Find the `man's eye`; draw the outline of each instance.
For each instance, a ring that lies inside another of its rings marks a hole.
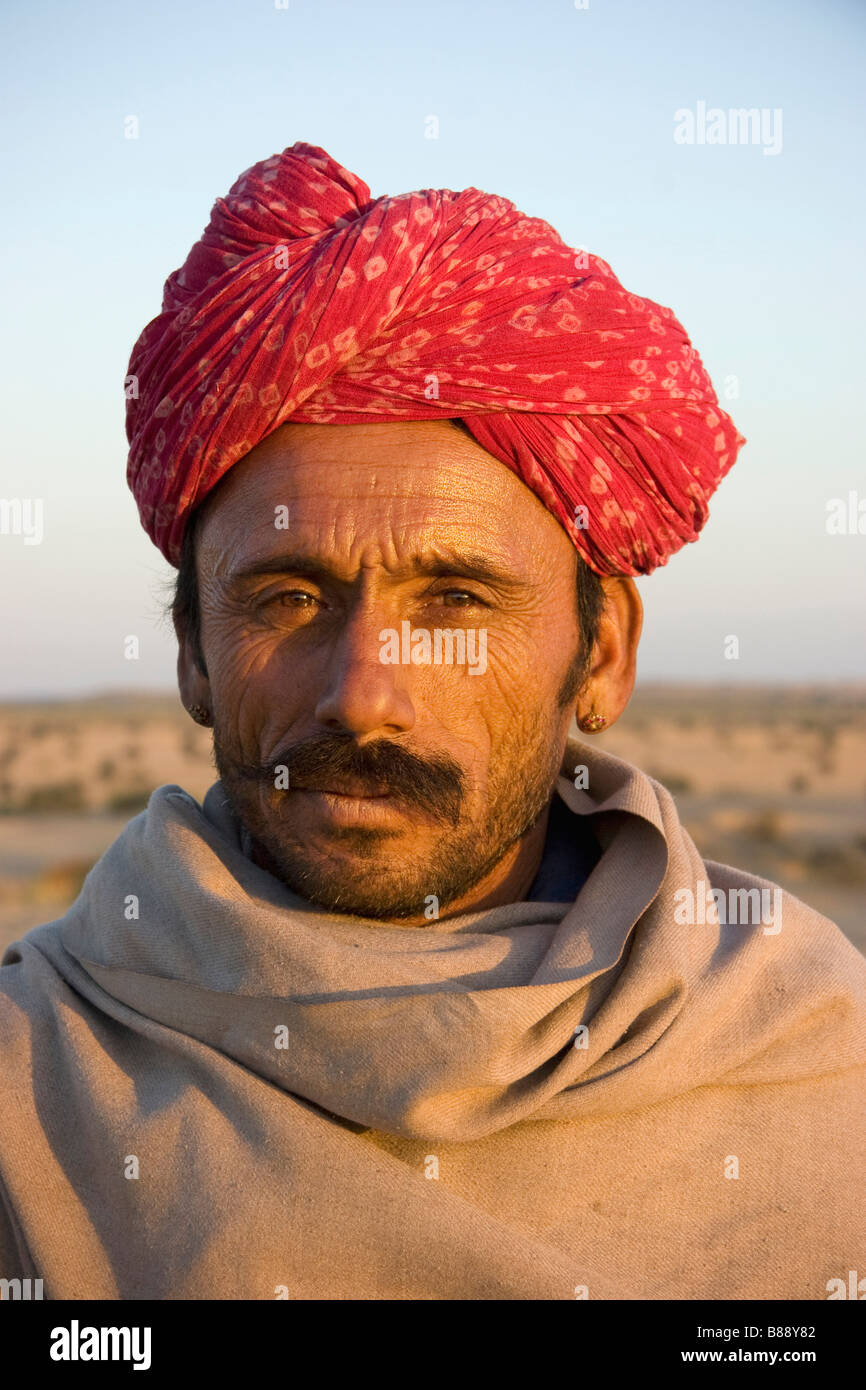
[[[317,598],[307,591],[299,590],[283,590],[271,597],[267,602],[276,603],[281,606],[301,609],[318,602]]]
[[[441,593],[439,597],[451,602],[451,606],[463,607],[474,605],[480,605],[485,606],[482,599],[471,591],[459,589],[450,589]]]

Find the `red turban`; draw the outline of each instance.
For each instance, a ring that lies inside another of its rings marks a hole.
[[[145,328],[133,350],[127,382],[128,478],[147,532],[174,565],[190,514],[234,464],[285,421],[331,423],[462,418],[476,441],[518,475],[560,522],[587,563],[600,574],[646,574],[698,534],[707,519],[709,499],[745,441],[719,403],[703,365],[673,311],[626,291],[603,259],[567,246],[547,222],[525,216],[508,200],[476,190],[424,190],[372,199],[367,185],[317,146],[299,143],[247,170],[215,205],[203,236],[165,285],[162,313]]]

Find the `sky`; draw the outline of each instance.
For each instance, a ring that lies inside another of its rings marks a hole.
[[[47,7],[6,0],[2,16],[2,283],[0,500],[42,504],[41,543],[28,544],[26,513],[0,509],[0,699],[171,687],[176,649],[164,612],[173,573],[141,529],[126,481],[123,384],[132,343],[160,309],[163,282],[198,240],[214,202],[246,167],[300,140],[321,146],[382,196],[420,188],[480,188],[550,222],[567,242],[602,256],[629,290],[670,306],[684,325],[747,444],[713,500],[703,536],[639,584],[646,612],[638,679],[733,682],[861,681],[866,675],[863,611],[866,571],[864,444],[864,138],[866,6],[861,0],[667,0],[662,4],[628,0],[467,0],[335,0],[155,0],[133,7],[92,1]],[[687,117],[711,109],[758,108],[766,124],[753,144],[682,141]]]

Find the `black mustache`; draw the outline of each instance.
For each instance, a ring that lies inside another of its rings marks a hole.
[[[383,741],[359,747],[352,736],[318,735],[283,750],[265,765],[232,763],[232,771],[242,779],[273,786],[276,767],[285,766],[288,771],[289,791],[295,783],[327,782],[329,776],[358,779],[378,785],[385,785],[394,796],[401,800],[418,806],[436,819],[458,824],[464,792],[464,775],[458,764],[445,753],[424,758],[394,743]]]

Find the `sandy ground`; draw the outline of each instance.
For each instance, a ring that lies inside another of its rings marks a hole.
[[[733,864],[776,881],[837,922],[859,949],[866,951],[866,724],[863,689],[743,689],[734,691],[676,686],[639,689],[620,723],[597,739],[600,746],[634,763],[665,784],[675,796],[682,819],[705,857]],[[0,706],[0,948],[30,927],[59,916],[77,895],[85,873],[158,785],[175,782],[200,799],[214,779],[209,732],[192,724],[175,697],[112,697],[82,701]]]

